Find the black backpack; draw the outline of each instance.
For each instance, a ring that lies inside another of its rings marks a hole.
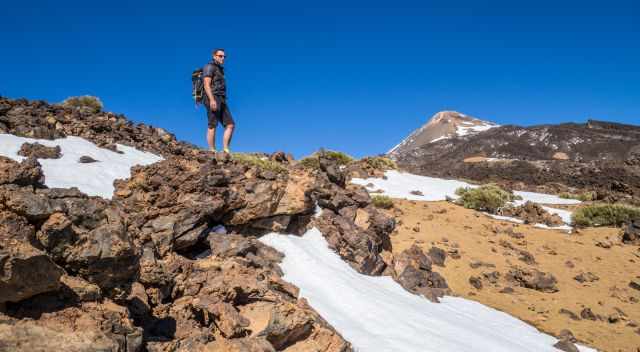
[[[204,95],[204,85],[202,77],[203,68],[199,68],[194,70],[192,74],[192,96],[196,104],[197,105],[202,103]]]

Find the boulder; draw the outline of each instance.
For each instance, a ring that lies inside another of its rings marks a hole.
[[[25,219],[6,211],[0,211],[0,274],[0,304],[6,302],[17,302],[39,294],[57,290],[60,286],[60,278],[64,272],[53,260],[42,251],[32,246],[31,242],[34,237],[34,229]]]
[[[44,175],[39,164],[35,158],[28,158],[20,163],[6,157],[0,155],[0,185],[7,184],[14,184],[20,186],[30,186],[42,187],[44,180]]]
[[[556,285],[557,281],[555,277],[551,273],[547,273],[532,269],[514,268],[508,272],[507,277],[509,280],[523,287],[543,292],[553,293],[559,290]]]
[[[39,143],[23,143],[20,149],[17,154],[21,156],[27,157],[31,157],[39,159],[59,159],[62,155],[60,146],[48,147]]]
[[[414,245],[399,254],[394,259],[394,265],[395,279],[407,290],[414,293],[423,295],[434,302],[438,302],[438,298],[450,292],[446,281],[440,274],[432,271],[432,262],[418,246]]]

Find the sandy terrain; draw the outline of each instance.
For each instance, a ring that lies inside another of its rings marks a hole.
[[[557,336],[563,328],[570,330],[580,342],[605,351],[640,351],[640,292],[628,286],[631,280],[640,277],[640,250],[638,246],[624,245],[618,240],[619,229],[611,228],[587,229],[571,234],[492,219],[481,213],[445,202],[427,202],[394,200],[396,219],[401,222],[392,236],[393,252],[398,253],[415,243],[427,251],[434,245],[449,252],[444,267],[433,267],[444,276],[455,295],[478,301],[527,321],[546,332]],[[516,267],[550,273],[556,278],[559,291],[552,293],[521,287],[506,278],[507,272]],[[469,281],[471,276],[479,278],[483,288],[477,289]],[[582,283],[573,278],[584,273],[587,280]],[[588,314],[587,307],[594,314]]]

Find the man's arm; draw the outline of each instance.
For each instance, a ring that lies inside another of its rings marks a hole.
[[[214,101],[214,98],[212,92],[211,84],[212,78],[210,77],[204,77],[203,83],[204,85],[204,89],[209,101],[210,102]]]
[[[206,65],[203,71],[203,83],[206,96],[207,94],[210,109],[213,111],[217,110],[216,102],[213,95],[211,85],[214,73],[212,65]]]

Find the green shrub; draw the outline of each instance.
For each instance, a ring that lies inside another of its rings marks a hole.
[[[238,162],[246,165],[250,167],[256,167],[263,170],[267,170],[272,171],[278,173],[284,173],[288,170],[281,164],[277,162],[270,160],[266,157],[254,154],[244,153],[232,153],[232,159]]]
[[[305,157],[298,161],[299,164],[306,168],[316,170],[320,169],[319,155],[323,154],[325,158],[330,159],[336,161],[338,165],[346,165],[354,161],[352,157],[342,152],[334,151],[328,151],[322,150],[311,155],[306,157]]]
[[[298,161],[298,164],[302,165],[304,168],[314,170],[319,170],[320,168],[319,158],[314,154],[315,155],[308,156],[303,158]]]
[[[491,213],[496,213],[498,209],[505,206],[507,202],[515,200],[518,197],[494,184],[488,184],[475,188],[457,188],[456,193],[460,198],[456,201],[467,208],[483,211],[487,211]]]
[[[354,158],[342,152],[327,150],[329,151],[324,151],[324,156],[327,158],[334,160],[340,165],[346,165],[354,161]]]
[[[582,201],[591,201],[595,200],[596,196],[595,192],[591,191],[587,192],[576,194],[565,192],[560,194],[559,196],[560,198],[569,199],[574,199]]]
[[[375,195],[373,196],[372,197],[372,203],[375,207],[385,209],[389,209],[393,207],[393,203],[392,199],[388,196],[380,195]]]
[[[62,103],[63,106],[69,108],[87,109],[92,112],[96,113],[102,111],[103,105],[99,98],[94,96],[85,95],[85,96],[70,97],[64,100]]]
[[[361,160],[372,168],[385,171],[388,170],[394,170],[398,169],[397,164],[391,158],[378,156],[376,157],[368,157]]]
[[[572,216],[573,223],[578,226],[584,227],[593,226],[620,226],[627,221],[637,218],[640,218],[640,208],[622,204],[594,204],[581,207],[574,212]]]

